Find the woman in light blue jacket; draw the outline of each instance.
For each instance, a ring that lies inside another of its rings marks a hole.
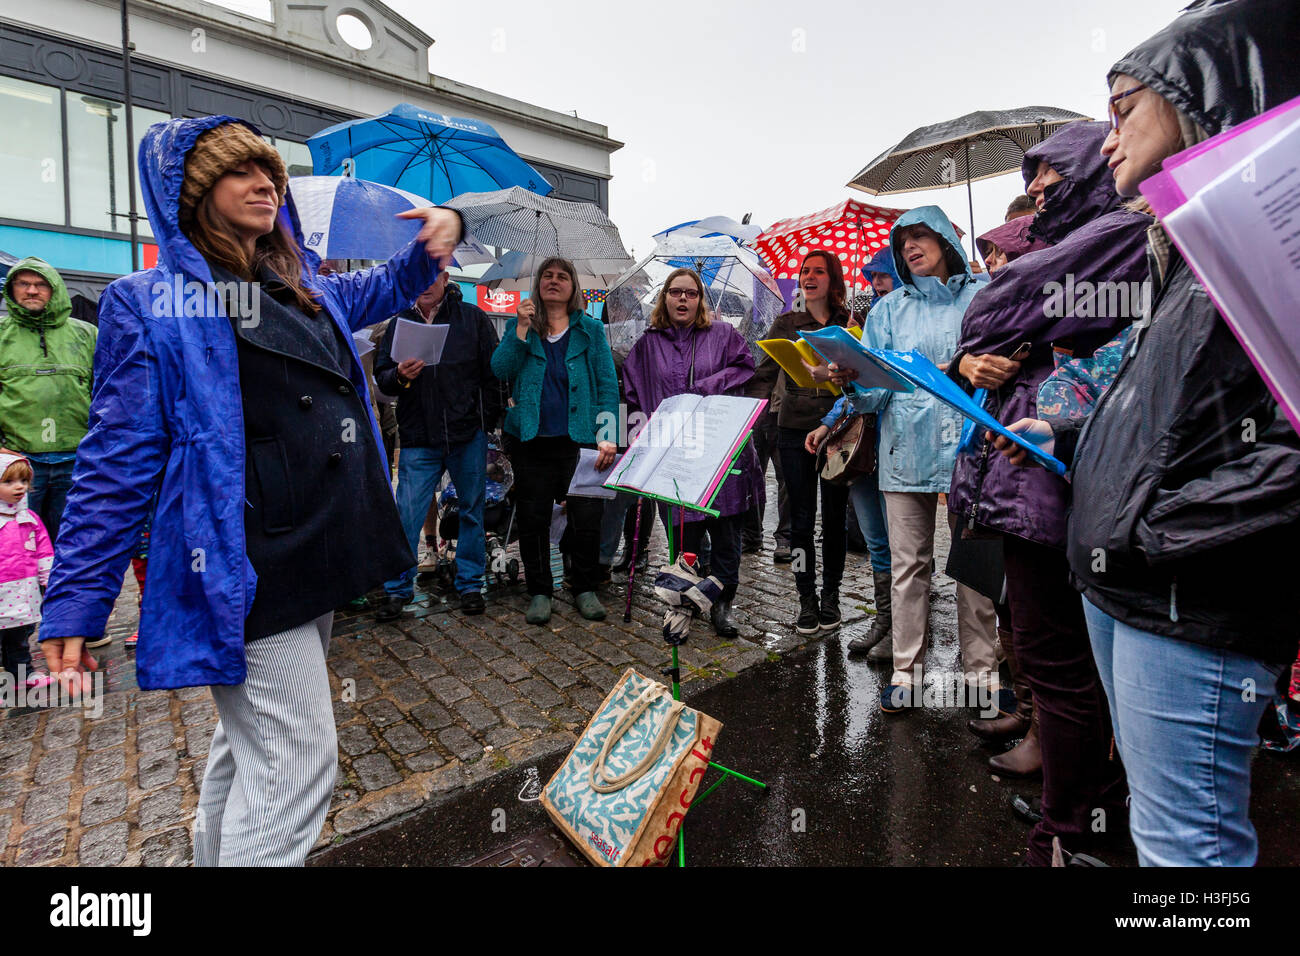
[[[962,416],[921,389],[907,394],[871,389],[851,392],[849,400],[856,412],[880,411],[879,486],[885,497],[892,563],[893,675],[882,693],[881,710],[894,714],[912,703],[912,688],[920,686],[924,656],[938,494],[948,491],[962,429]],[[872,308],[863,338],[870,347],[899,351],[918,350],[936,364],[946,364],[955,352],[965,309],[981,286],[967,265],[953,226],[938,206],[923,206],[905,213],[896,223],[889,239],[901,285]],[[995,613],[991,600],[959,583],[957,596],[960,646],[966,682],[997,698],[998,677],[995,653]],[[837,373],[836,384],[852,381],[843,373]]]

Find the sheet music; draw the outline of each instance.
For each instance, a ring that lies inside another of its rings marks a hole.
[[[392,359],[399,364],[410,359],[421,359],[428,365],[436,365],[440,360],[450,326],[446,324],[431,325],[398,317],[392,345]]]

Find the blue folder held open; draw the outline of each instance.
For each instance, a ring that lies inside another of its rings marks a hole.
[[[965,417],[1024,448],[1035,462],[1057,475],[1064,476],[1067,470],[1063,463],[1023,437],[1011,432],[919,351],[894,351],[871,348],[861,344],[837,326],[832,328],[800,334],[816,350],[830,361],[865,368],[861,358],[851,364],[841,361],[850,342],[874,367],[872,372],[883,373],[871,376],[868,381],[880,381],[881,386],[900,391],[911,391],[906,385],[922,389],[958,411]],[[884,379],[892,379],[891,384],[885,384]],[[860,377],[858,387],[863,387]]]

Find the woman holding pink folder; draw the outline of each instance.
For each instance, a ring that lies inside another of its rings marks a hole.
[[[1286,666],[1296,658],[1298,634],[1293,588],[1300,575],[1300,441],[1201,284],[1162,229],[1150,234],[1152,305],[1146,318],[1134,324],[1124,365],[1087,420],[1018,421],[1012,429],[1036,437],[1056,456],[1072,464],[1073,504],[1066,541],[1074,585],[1083,593],[1090,637],[1132,794],[1131,832],[1143,865],[1252,865],[1259,847],[1249,818],[1250,762],[1260,718]],[[1103,147],[1120,193],[1131,198],[1169,156],[1300,94],[1300,72],[1293,46],[1300,33],[1300,6],[1289,0],[1233,0],[1196,5],[1116,64],[1111,73],[1111,132]],[[1014,462],[1025,458],[1001,437],[995,442]]]
[[[711,316],[708,296],[698,273],[683,267],[670,274],[661,289],[646,330],[631,349],[622,369],[629,414],[637,410],[649,417],[663,400],[678,394],[740,395],[754,373],[754,360],[743,337],[734,327]],[[682,529],[678,550],[698,554],[706,529],[712,545],[711,570],[724,587],[721,598],[711,608],[711,622],[718,636],[733,638],[739,633],[731,619],[731,604],[738,587],[741,556],[741,533],[746,512],[763,501],[764,488],[753,444],[746,444],[737,460],[738,473],[726,478],[712,503],[720,517],[675,507],[670,510],[672,530]]]

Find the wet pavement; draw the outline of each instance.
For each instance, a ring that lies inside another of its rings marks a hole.
[[[836,635],[695,694],[687,692],[687,702],[725,722],[713,755],[720,763],[768,783],[766,792],[731,779],[691,811],[686,826],[687,865],[769,866],[822,865],[1016,866],[1023,859],[1028,826],[1010,813],[1011,795],[1039,796],[1039,786],[1034,781],[999,779],[984,764],[995,749],[978,742],[963,726],[972,714],[967,708],[930,708],[900,715],[883,715],[875,704],[886,672],[846,656],[844,638]],[[565,756],[559,752],[532,761],[384,829],[320,854],[313,862],[320,865],[572,865],[581,859],[575,850],[559,853],[552,842],[558,833],[534,798]],[[1261,752],[1255,762],[1253,818],[1260,835],[1261,865],[1300,865],[1293,827],[1300,808],[1300,762],[1290,756]],[[1137,859],[1125,832],[1094,855],[1112,866],[1135,866]],[[933,672],[955,664],[956,642],[942,627],[926,662]],[[718,777],[712,770],[700,792]]]
[[[584,622],[567,595],[560,595],[549,627],[525,626],[522,585],[492,586],[486,615],[465,618],[436,586],[421,586],[402,620],[379,625],[368,610],[337,613],[328,661],[340,744],[338,781],[326,826],[309,864],[472,864],[491,866],[567,865],[581,862],[528,797],[552,774],[601,700],[628,666],[655,677],[669,655],[659,635],[662,614],[643,576],[630,623],[622,622],[623,579],[604,592],[608,621]],[[688,862],[700,864],[1016,864],[1023,855],[1026,829],[1006,809],[1010,793],[1037,794],[1034,784],[999,782],[983,765],[991,751],[965,731],[968,708],[938,707],[888,718],[877,709],[885,671],[846,657],[845,645],[871,623],[871,577],[863,556],[851,555],[840,601],[845,623],[837,634],[809,640],[788,626],[796,607],[789,567],[772,564],[770,534],[764,552],[744,556],[735,640],[720,640],[699,620],[682,655],[685,699],[725,723],[715,755],[720,762],[768,782],[767,793],[730,781],[693,812],[687,826]],[[122,639],[135,629],[136,588],[130,574],[108,627],[114,643],[96,652],[107,675],[100,714],[65,708],[11,710],[0,716],[0,864],[186,865],[191,861],[190,830],[216,714],[207,688],[143,692],[135,685],[134,662]],[[1254,818],[1261,832],[1262,862],[1296,864],[1293,825],[1300,807],[1300,775],[1295,758],[1263,753],[1256,762]],[[926,663],[931,676],[956,670],[955,582],[939,572],[931,592],[932,645]],[[940,520],[936,544],[938,568],[946,561],[946,526]],[[1122,838],[1105,860],[1132,862]],[[651,555],[663,556],[663,536],[657,528]]]

